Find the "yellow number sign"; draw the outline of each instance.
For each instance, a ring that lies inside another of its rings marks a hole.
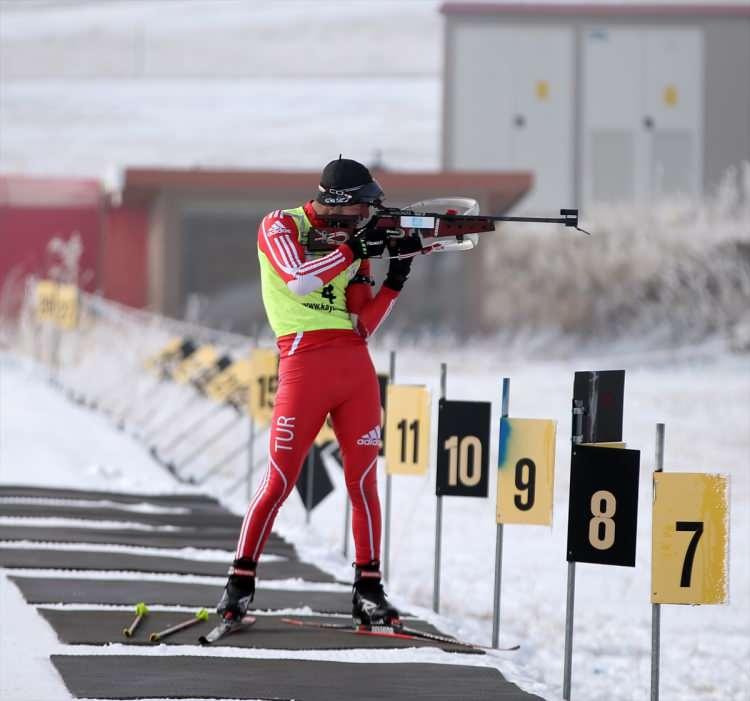
[[[147,369],[151,369],[164,363],[178,355],[185,339],[181,337],[174,337],[167,342],[165,346],[160,349],[157,353],[147,358],[144,362],[144,367]]]
[[[52,322],[61,329],[70,330],[77,326],[78,318],[78,302],[79,296],[77,286],[70,284],[59,284],[50,280],[43,280],[38,282],[35,289],[36,305],[36,317],[38,322]]]
[[[251,369],[250,378],[250,389],[248,395],[248,410],[253,419],[261,426],[269,425],[272,417],[274,402],[278,384],[278,355],[275,351],[268,349],[255,349],[250,356]]]
[[[727,476],[695,473],[671,473],[655,472],[654,477],[654,491],[652,537],[652,603],[687,604],[717,604],[726,602],[728,586],[727,551],[728,545],[728,480]]]
[[[66,330],[70,330],[76,327],[78,322],[79,294],[77,286],[72,284],[60,284],[57,288],[55,319],[56,324],[61,328]]]
[[[548,525],[552,524],[556,425],[555,420],[535,419],[513,419],[503,416],[501,420],[497,489],[496,513],[497,523]]]
[[[208,397],[215,401],[220,402],[226,401],[236,393],[247,389],[250,383],[252,368],[251,363],[249,359],[242,359],[234,362],[219,373],[208,382],[205,387],[205,392]]]
[[[428,451],[430,432],[430,392],[425,386],[388,385],[386,399],[386,466],[388,474],[408,474],[419,475],[428,473],[429,463]]]
[[[42,280],[37,283],[35,288],[36,314],[36,318],[38,322],[54,322],[56,313],[57,285],[55,282],[48,280]]]
[[[180,384],[184,384],[207,370],[216,363],[218,356],[218,351],[213,345],[206,345],[199,348],[176,366],[172,371],[171,375],[173,380]]]

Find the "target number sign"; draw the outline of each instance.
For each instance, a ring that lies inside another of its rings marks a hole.
[[[639,464],[640,455],[639,451],[591,445],[574,445],[572,450],[568,521],[567,560],[600,564],[626,566],[635,566]]]
[[[502,416],[500,427],[500,447],[499,451],[496,510],[496,523],[507,523],[537,525],[552,525],[553,507],[556,421],[544,419],[513,419]]]
[[[248,407],[250,415],[259,425],[264,426],[270,423],[272,416],[276,392],[278,388],[278,355],[275,351],[268,349],[255,349],[250,356],[251,369],[250,378],[250,389],[248,395]]]
[[[77,286],[70,284],[59,284],[50,280],[43,280],[38,282],[35,289],[36,307],[36,318],[38,322],[51,322],[60,329],[69,330],[75,328],[78,322],[78,306],[79,296]]]
[[[728,582],[728,478],[722,475],[691,473],[655,472],[654,477],[654,492],[652,532],[652,603],[669,604],[718,604],[727,602]]]
[[[404,474],[421,475],[428,473],[429,463],[428,451],[430,431],[430,394],[428,389],[422,386],[390,384],[387,389],[386,400],[386,467],[388,474]]]
[[[174,381],[180,384],[184,384],[211,368],[215,365],[219,355],[217,349],[211,345],[206,345],[200,347],[193,353],[175,367],[171,374]]]
[[[491,403],[485,402],[449,401],[442,398],[439,402],[438,424],[436,486],[436,496],[454,496],[487,497],[488,488],[489,445],[491,412]]]
[[[219,373],[208,382],[205,389],[206,394],[215,401],[220,402],[226,401],[238,392],[247,389],[249,385],[251,372],[251,364],[249,359],[242,359],[234,362]]]

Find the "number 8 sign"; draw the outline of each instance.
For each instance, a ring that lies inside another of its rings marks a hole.
[[[640,455],[638,451],[592,445],[577,445],[573,447],[571,466],[568,523],[567,560],[600,564],[626,566],[635,566],[639,465]]]
[[[548,525],[552,524],[556,422],[552,420],[538,419],[511,419],[502,416],[500,428],[500,447],[498,463],[497,501],[496,514],[498,523],[508,523],[538,525]]]

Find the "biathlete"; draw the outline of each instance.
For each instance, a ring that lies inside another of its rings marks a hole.
[[[330,414],[343,459],[345,479],[352,506],[352,524],[355,552],[352,613],[355,624],[399,626],[399,613],[388,600],[382,586],[380,568],[381,513],[377,487],[377,461],[380,445],[380,398],[377,378],[366,343],[391,311],[409,274],[412,258],[391,258],[382,288],[373,297],[368,257],[381,255],[387,246],[383,233],[371,231],[351,238],[326,255],[311,255],[305,250],[310,230],[327,226],[321,217],[334,214],[358,215],[363,226],[371,214],[371,206],[383,199],[384,193],[365,166],[353,160],[338,158],[324,167],[316,198],[299,207],[271,212],[262,221],[257,234],[263,304],[279,350],[279,382],[271,425],[268,469],[245,514],[232,568],[217,610],[225,621],[240,620],[254,598],[256,569],[279,508],[295,486],[303,461],[326,418]],[[404,236],[389,254],[414,253],[422,248],[417,238]]]

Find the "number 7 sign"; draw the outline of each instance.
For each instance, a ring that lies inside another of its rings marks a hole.
[[[727,563],[728,523],[727,476],[693,473],[655,472],[654,477],[654,492],[652,538],[652,603],[669,604],[717,604],[726,602],[728,585]]]

